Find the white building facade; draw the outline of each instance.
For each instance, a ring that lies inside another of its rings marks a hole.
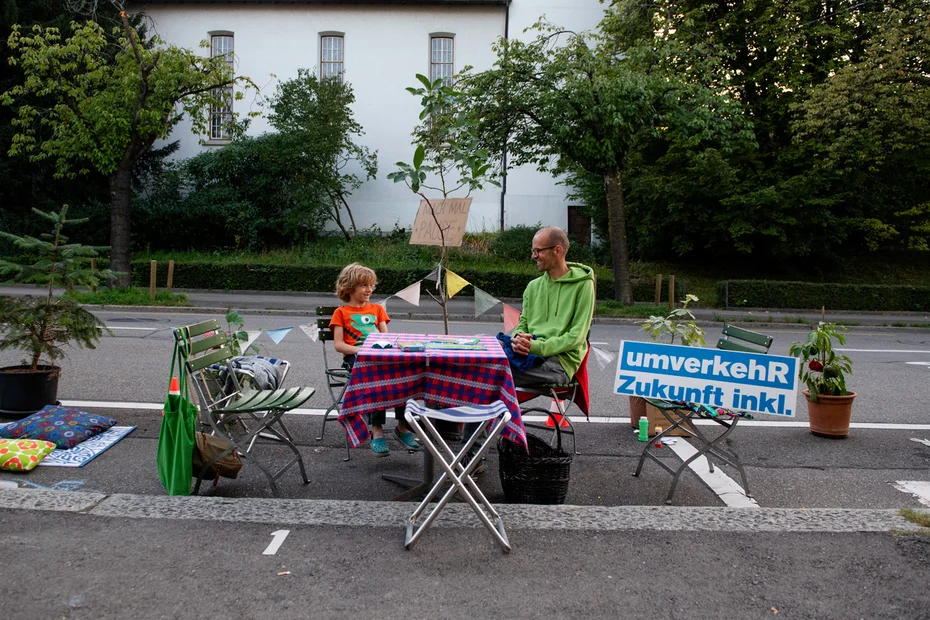
[[[210,40],[213,54],[233,53],[235,74],[251,77],[265,96],[275,93],[277,82],[296,77],[298,68],[313,69],[319,77],[340,73],[352,85],[357,100],[352,111],[366,133],[358,141],[378,153],[379,174],[353,193],[349,203],[360,228],[378,227],[386,232],[396,227],[411,228],[420,201],[406,186],[387,179],[396,161],[412,161],[411,133],[418,121],[419,100],[404,89],[416,85],[415,73],[444,77],[469,65],[480,71],[493,65],[495,57],[490,45],[500,37],[523,38],[523,31],[544,15],[551,22],[575,31],[594,28],[605,10],[599,0],[341,0],[296,0],[292,2],[172,0],[156,0],[131,6],[131,10],[144,12],[151,20],[152,31],[171,44],[196,49],[202,40]],[[509,170],[504,187],[475,192],[467,226],[470,232],[492,231],[513,226],[542,224],[562,226],[577,238],[585,236],[586,218],[573,217],[577,208],[566,199],[566,190],[547,174],[526,168]],[[180,124],[169,139],[181,141],[177,157],[186,158],[227,143],[218,124],[208,137],[192,134],[189,122]],[[237,114],[262,111],[261,98],[248,91],[244,100],[232,103]],[[248,134],[257,135],[272,130],[263,115],[252,120]]]

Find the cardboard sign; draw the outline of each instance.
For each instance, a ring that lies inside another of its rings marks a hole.
[[[429,200],[435,212],[435,220],[426,200],[421,200],[409,244],[426,245],[442,246],[444,237],[445,247],[457,247],[461,246],[472,198],[462,198],[433,199]],[[442,235],[437,227],[436,218],[442,228]]]
[[[794,417],[797,400],[798,372],[798,358],[645,342],[623,341],[620,347],[614,390],[618,394],[675,401],[694,402],[711,406],[788,417]]]

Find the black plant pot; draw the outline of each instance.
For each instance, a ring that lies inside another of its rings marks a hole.
[[[40,410],[45,406],[57,404],[57,393],[60,368],[56,366],[46,366],[40,365],[34,372],[28,365],[0,367],[0,417],[20,419]]]

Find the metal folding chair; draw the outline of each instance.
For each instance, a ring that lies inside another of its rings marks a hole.
[[[327,343],[334,341],[334,336],[329,326],[332,315],[336,311],[336,306],[321,306],[316,308],[316,315],[319,317],[316,322],[317,332],[317,338],[323,347],[324,372],[331,399],[331,402],[324,413],[320,431],[317,441],[322,441],[325,431],[326,423],[331,420],[337,418],[348,383],[350,372],[341,363],[341,359],[337,362],[330,362],[328,358],[329,354]],[[346,457],[342,460],[350,461],[350,454],[348,438],[346,435]]]
[[[463,406],[445,409],[429,409],[410,399],[406,404],[405,418],[424,446],[440,465],[442,473],[425,497],[407,521],[405,544],[406,549],[411,549],[447,503],[458,493],[461,499],[466,501],[505,552],[511,549],[502,519],[481,491],[471,474],[510,419],[510,412],[501,400],[488,405]],[[462,444],[458,452],[452,450],[437,430],[432,420],[441,420],[457,423],[479,423],[477,429],[467,441]],[[478,440],[488,422],[497,420],[482,443],[476,455],[464,466],[463,462],[471,448]],[[433,499],[449,481],[451,485],[421,523],[417,523]]]
[[[200,404],[199,423],[201,427],[229,443],[230,448],[204,465],[198,473],[193,492],[197,493],[205,475],[215,461],[235,451],[259,468],[268,479],[273,495],[278,496],[276,481],[287,470],[297,463],[305,485],[309,482],[301,455],[291,439],[280,430],[281,415],[304,404],[315,392],[314,388],[304,387],[270,390],[257,390],[242,386],[234,369],[228,366],[228,360],[235,356],[229,345],[228,336],[215,318],[204,322],[173,329],[175,344],[192,380]],[[295,457],[274,472],[257,457],[250,447],[256,436],[268,433],[289,448]],[[217,364],[226,365],[234,386],[232,393],[226,393],[217,369]]]
[[[693,403],[669,401],[647,398],[646,402],[657,408],[670,424],[643,448],[634,476],[639,476],[646,458],[651,458],[674,477],[665,502],[670,505],[681,475],[697,458],[706,457],[709,471],[713,474],[714,464],[712,457],[737,469],[741,478],[743,489],[747,497],[752,497],[744,468],[730,436],[735,429],[740,419],[753,417],[749,413]],[[722,335],[717,344],[718,349],[756,353],[767,353],[773,342],[773,337],[725,324]],[[697,440],[696,452],[674,470],[654,453],[655,447],[661,444],[663,438],[674,433],[679,428],[687,437]],[[698,418],[711,420],[723,428],[723,432],[713,437],[703,431],[693,422]]]

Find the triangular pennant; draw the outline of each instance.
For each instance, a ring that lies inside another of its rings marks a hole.
[[[316,342],[318,341],[318,329],[316,325],[312,323],[308,323],[297,326],[313,341]]]
[[[248,355],[249,349],[258,337],[262,334],[262,330],[255,330],[253,331],[246,331],[247,339],[245,345],[241,349],[243,355]]]
[[[510,334],[516,327],[519,322],[520,317],[522,313],[518,310],[504,303],[503,309],[504,331],[505,333]]]
[[[391,295],[377,303],[387,310],[387,301],[392,297],[396,295]]]
[[[602,370],[605,370],[609,364],[613,361],[616,355],[603,350],[591,344],[590,349],[594,352],[596,361]]]
[[[266,332],[275,344],[279,344],[287,335],[291,330],[292,332],[293,327],[284,327],[286,328],[281,328],[266,330]]]
[[[415,306],[419,306],[420,300],[420,285],[421,281],[417,281],[393,295]]]
[[[424,279],[433,281],[438,283],[441,265],[437,265]]]
[[[470,283],[459,276],[450,270],[446,268],[446,278],[445,278],[447,293],[447,297],[451,298],[461,290],[461,289],[470,284]]]
[[[479,316],[493,307],[501,301],[499,299],[495,298],[476,286],[474,287],[475,299],[475,317]]]

